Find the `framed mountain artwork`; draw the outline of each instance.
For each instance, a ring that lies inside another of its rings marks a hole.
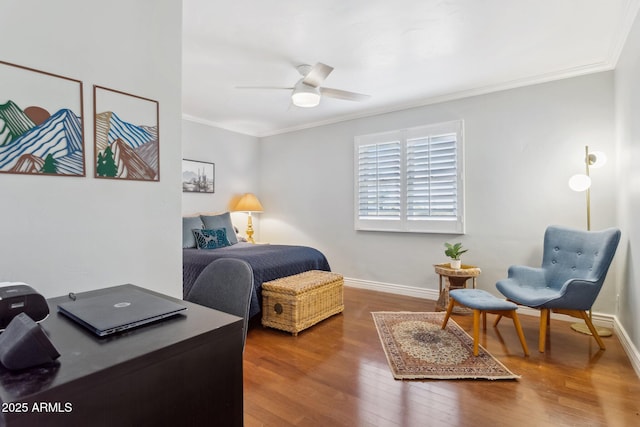
[[[81,81],[35,69],[0,61],[0,173],[58,176],[85,176],[85,164],[83,108],[83,87]]]
[[[192,160],[184,159],[182,161],[182,192],[199,193],[215,193],[215,164],[213,163]]]
[[[159,164],[159,102],[116,90],[94,85],[94,110],[95,178],[147,181],[159,181],[160,177]]]

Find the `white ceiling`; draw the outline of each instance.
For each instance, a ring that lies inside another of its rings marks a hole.
[[[255,136],[263,136],[460,97],[614,68],[622,46],[637,12],[640,0],[319,0],[183,0],[183,116],[187,119]],[[295,66],[322,62],[335,68],[322,86],[368,94],[372,97],[364,102],[353,102],[323,97],[318,107],[309,109],[290,106],[290,92],[285,90],[240,89],[236,86],[293,86],[300,77]]]

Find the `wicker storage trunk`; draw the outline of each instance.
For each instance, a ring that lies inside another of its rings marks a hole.
[[[336,273],[313,270],[263,283],[262,288],[263,305],[262,310],[262,325],[290,332],[295,336],[301,331],[327,318],[344,310],[343,295],[343,276]]]

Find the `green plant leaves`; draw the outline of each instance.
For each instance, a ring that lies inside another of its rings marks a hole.
[[[445,243],[446,250],[445,251],[445,255],[454,260],[459,260],[461,255],[469,250],[467,249],[463,249],[462,247],[462,243],[454,243],[456,244]]]

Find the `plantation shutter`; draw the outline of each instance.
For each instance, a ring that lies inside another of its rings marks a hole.
[[[457,215],[457,183],[458,179],[457,156],[457,140],[455,132],[445,134],[411,139],[407,140],[407,220],[455,219]]]
[[[370,218],[383,219],[399,219],[401,214],[401,170],[402,166],[401,157],[401,145],[399,140],[388,142],[360,145],[358,151],[358,217],[362,219]]]
[[[454,121],[354,137],[354,225],[356,230],[431,233],[464,233],[464,187],[463,120]]]

